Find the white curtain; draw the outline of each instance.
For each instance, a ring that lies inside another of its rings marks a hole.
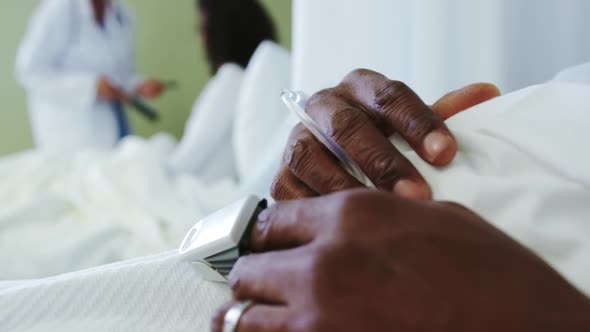
[[[322,0],[294,0],[294,32],[293,47],[295,63],[294,87],[311,93],[336,83],[351,69],[362,67],[376,70],[409,84],[427,101],[433,101],[448,91],[476,81],[489,81],[497,84],[505,93],[530,85],[546,81],[563,68],[590,61],[590,1],[581,0]]]

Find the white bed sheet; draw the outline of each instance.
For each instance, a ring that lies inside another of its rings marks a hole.
[[[0,159],[0,202],[0,280],[46,277],[118,261],[157,253],[174,248],[187,231],[198,219],[238,197],[237,185],[233,179],[221,179],[213,184],[203,183],[193,176],[169,174],[162,164],[175,141],[165,135],[159,135],[147,140],[129,138],[114,152],[89,151],[74,155],[45,155],[38,152],[28,152]]]

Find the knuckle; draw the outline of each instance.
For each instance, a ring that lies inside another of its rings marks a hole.
[[[288,194],[289,190],[287,188],[288,184],[284,181],[284,177],[280,174],[279,175],[275,177],[271,185],[271,196],[277,201],[289,199]]]
[[[398,81],[393,81],[389,80],[375,95],[374,105],[375,109],[386,117],[394,121],[393,125],[397,130],[402,132],[409,136],[416,135],[420,136],[424,135],[442,124],[440,118],[427,106],[422,101],[405,83]]]
[[[310,163],[312,163],[313,157],[311,145],[314,143],[313,138],[309,132],[305,131],[299,133],[289,141],[288,147],[283,158],[285,163],[288,167],[290,169],[296,173],[302,172],[311,166]]]
[[[270,192],[272,197],[277,201],[291,200],[315,196],[315,192],[296,176],[288,167],[289,166],[283,164],[279,173],[273,180],[270,186]]]
[[[351,96],[346,92],[346,88],[342,84],[335,88],[324,89],[312,96],[308,102],[307,113],[311,115],[315,114],[316,119],[328,135],[337,141],[347,140],[355,136],[356,132],[367,122],[367,113],[363,112],[362,108],[355,103],[351,103]]]
[[[428,133],[435,129],[443,126],[442,121],[437,115],[428,108],[426,106],[423,111],[417,112],[413,112],[409,109],[400,112],[400,130],[404,132],[409,138],[417,138],[424,137]]]
[[[337,142],[345,142],[357,136],[357,134],[361,129],[364,124],[364,114],[350,107],[332,109],[330,112],[326,130],[327,135],[333,138]]]
[[[306,108],[306,112],[309,113],[313,109],[317,107],[317,106],[330,101],[338,95],[336,89],[337,88],[327,88],[319,91],[313,94],[309,99]]]
[[[368,150],[362,158],[364,167],[371,178],[377,185],[391,185],[401,178],[411,174],[411,169],[409,169],[409,165],[402,156],[401,154],[386,150]]]
[[[399,104],[408,99],[408,95],[413,91],[403,82],[395,80],[387,80],[382,87],[377,90],[375,94],[374,105],[376,109],[381,109],[388,105],[395,105]]]
[[[357,68],[348,73],[343,79],[341,84],[346,84],[349,82],[357,81],[358,80],[368,76],[373,76],[377,75],[382,76],[382,75],[377,73],[377,72],[367,69],[363,68]]]

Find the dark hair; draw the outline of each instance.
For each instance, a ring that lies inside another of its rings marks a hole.
[[[245,68],[259,44],[265,40],[277,41],[275,27],[270,16],[262,5],[256,0],[197,0],[199,8],[205,19],[201,24],[202,33],[206,36],[205,41],[208,59],[214,73],[223,64],[229,62],[235,63]]]

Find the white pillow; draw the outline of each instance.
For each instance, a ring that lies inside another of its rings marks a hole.
[[[242,68],[235,64],[228,63],[223,65],[209,82],[195,103],[193,110],[185,128],[184,134],[180,142],[169,158],[168,164],[174,172],[194,174],[207,183],[225,177],[235,177],[234,156],[231,139],[236,109],[236,104],[242,84],[244,72]]]
[[[266,40],[258,48],[251,59],[245,73],[241,91],[238,99],[233,134],[233,143],[238,176],[242,180],[257,174],[257,170],[267,151],[270,147],[274,137],[289,113],[280,99],[281,90],[290,86],[291,74],[291,57],[289,51],[274,43]]]

